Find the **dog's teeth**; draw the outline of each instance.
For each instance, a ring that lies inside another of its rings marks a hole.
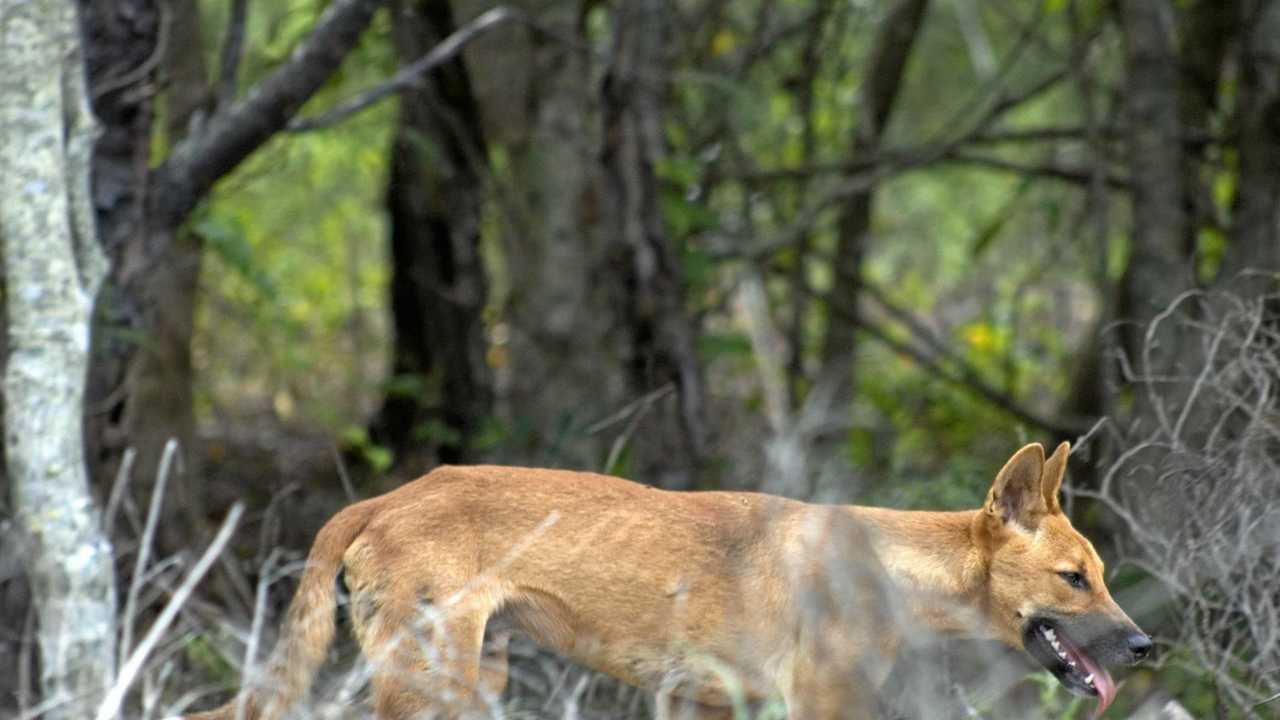
[[[1091,673],[1087,675],[1084,679],[1086,683],[1092,686],[1093,684],[1094,675]]]
[[[1056,635],[1055,631],[1050,628],[1044,628],[1044,635],[1052,641],[1055,639]]]

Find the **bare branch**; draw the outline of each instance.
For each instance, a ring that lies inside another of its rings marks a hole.
[[[178,453],[178,442],[172,438],[166,442],[157,475],[157,479],[153,489],[143,534],[141,539],[129,588],[126,597],[119,649],[121,667],[132,649],[134,622],[137,616],[139,598],[154,544],[155,535],[173,462]]]
[[[419,60],[397,72],[393,77],[320,115],[306,118],[294,118],[285,128],[290,132],[304,132],[332,127],[402,90],[412,88],[420,82],[422,76],[456,56],[467,44],[487,31],[508,21],[523,19],[523,15],[512,8],[500,6],[483,13],[451,34]]]
[[[914,340],[903,340],[887,327],[873,320],[864,313],[855,313],[842,304],[831,302],[831,298],[819,296],[827,305],[829,311],[855,324],[891,349],[909,358],[924,370],[947,383],[975,394],[1016,419],[1060,437],[1074,437],[1086,431],[1089,425],[1074,420],[1045,417],[1021,404],[1017,399],[988,383],[974,367],[949,348],[906,310],[889,302],[882,292],[873,291],[867,294],[879,304],[886,313],[903,323],[912,334]],[[919,348],[915,342],[923,342],[927,349]],[[865,294],[870,286],[864,282],[862,289]],[[818,295],[806,287],[805,292]]]
[[[1048,163],[1034,164],[1017,162],[995,157],[956,152],[949,155],[944,161],[952,164],[969,165],[985,169],[1014,173],[1029,176],[1057,180],[1088,188],[1093,179],[1093,172],[1086,168],[1070,168]],[[1100,177],[1105,185],[1114,190],[1129,191],[1131,187],[1128,179],[1112,174],[1104,174]]]
[[[174,226],[181,221],[217,181],[275,134],[284,128],[306,101],[331,77],[385,0],[335,0],[324,12],[313,31],[296,49],[288,59],[241,101],[214,114],[205,132],[194,135],[178,145],[165,163],[152,173],[151,184],[163,190],[151,193],[157,215]]]
[[[1275,552],[1280,540],[1274,530],[1280,520],[1280,421],[1280,357],[1274,352],[1280,341],[1274,310],[1277,296],[1195,291],[1184,292],[1137,333],[1143,340],[1129,369],[1146,394],[1150,414],[1129,425],[1125,448],[1106,471],[1097,490],[1076,489],[1078,495],[1095,498],[1124,523],[1126,562],[1144,569],[1163,586],[1159,602],[1178,611],[1173,629],[1178,644],[1188,649],[1196,663],[1212,672],[1223,703],[1248,712],[1275,697],[1278,688],[1273,669],[1280,666],[1280,574]],[[1190,358],[1174,366],[1151,358],[1173,336]],[[1184,305],[1195,301],[1197,313],[1182,312]]]

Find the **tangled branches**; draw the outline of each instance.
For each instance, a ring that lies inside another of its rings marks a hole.
[[[1097,499],[1125,521],[1131,544],[1129,556],[1166,587],[1177,615],[1178,643],[1189,651],[1194,661],[1212,672],[1221,698],[1251,714],[1268,711],[1280,691],[1280,311],[1280,295],[1243,298],[1227,293],[1188,292],[1147,328],[1139,357],[1124,366],[1136,409],[1124,450],[1101,478],[1098,488],[1076,493]]]

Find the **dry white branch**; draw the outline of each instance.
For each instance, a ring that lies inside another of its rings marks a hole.
[[[192,593],[229,541],[244,510],[244,504],[237,502],[231,509],[210,545],[180,585],[137,647],[122,667],[120,672],[99,706],[95,716],[96,720],[112,720],[118,713],[126,694],[141,670],[144,663],[160,641],[177,615]]]
[[[1194,292],[1179,297],[1172,308],[1156,317],[1145,335],[1146,346],[1129,370],[1151,407],[1146,422],[1134,426],[1139,433],[1105,474],[1094,496],[1123,520],[1129,533],[1129,559],[1161,582],[1180,613],[1176,643],[1189,650],[1195,662],[1213,673],[1220,695],[1247,717],[1267,711],[1262,704],[1280,692],[1280,515],[1280,320],[1276,313],[1280,295],[1241,298],[1226,292]],[[1156,364],[1157,340],[1176,342],[1182,354],[1177,362]],[[1198,310],[1193,315],[1181,311],[1192,301]]]

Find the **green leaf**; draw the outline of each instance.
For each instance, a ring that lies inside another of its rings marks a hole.
[[[461,446],[463,439],[460,431],[437,419],[431,419],[417,425],[414,429],[413,435],[416,440],[447,446]]]
[[[426,379],[422,374],[410,373],[397,375],[387,380],[384,385],[384,389],[387,395],[391,396],[411,398],[419,398],[425,395],[427,386]]]
[[[674,238],[682,238],[718,226],[720,216],[700,202],[694,202],[687,199],[682,188],[667,185],[660,193],[660,203],[664,219]]]
[[[708,361],[717,357],[726,356],[749,356],[752,352],[750,340],[745,334],[739,333],[725,332],[723,333],[707,333],[699,338],[699,351],[702,357]]]
[[[1197,251],[1196,255],[1197,275],[1203,281],[1207,282],[1211,281],[1217,276],[1227,245],[1227,240],[1221,229],[1210,227],[1201,227],[1197,234]]]
[[[260,268],[254,259],[252,248],[240,224],[226,217],[208,212],[190,224],[189,231],[201,238],[205,246],[221,261],[249,284],[266,300],[277,300],[278,291],[265,271]]]

